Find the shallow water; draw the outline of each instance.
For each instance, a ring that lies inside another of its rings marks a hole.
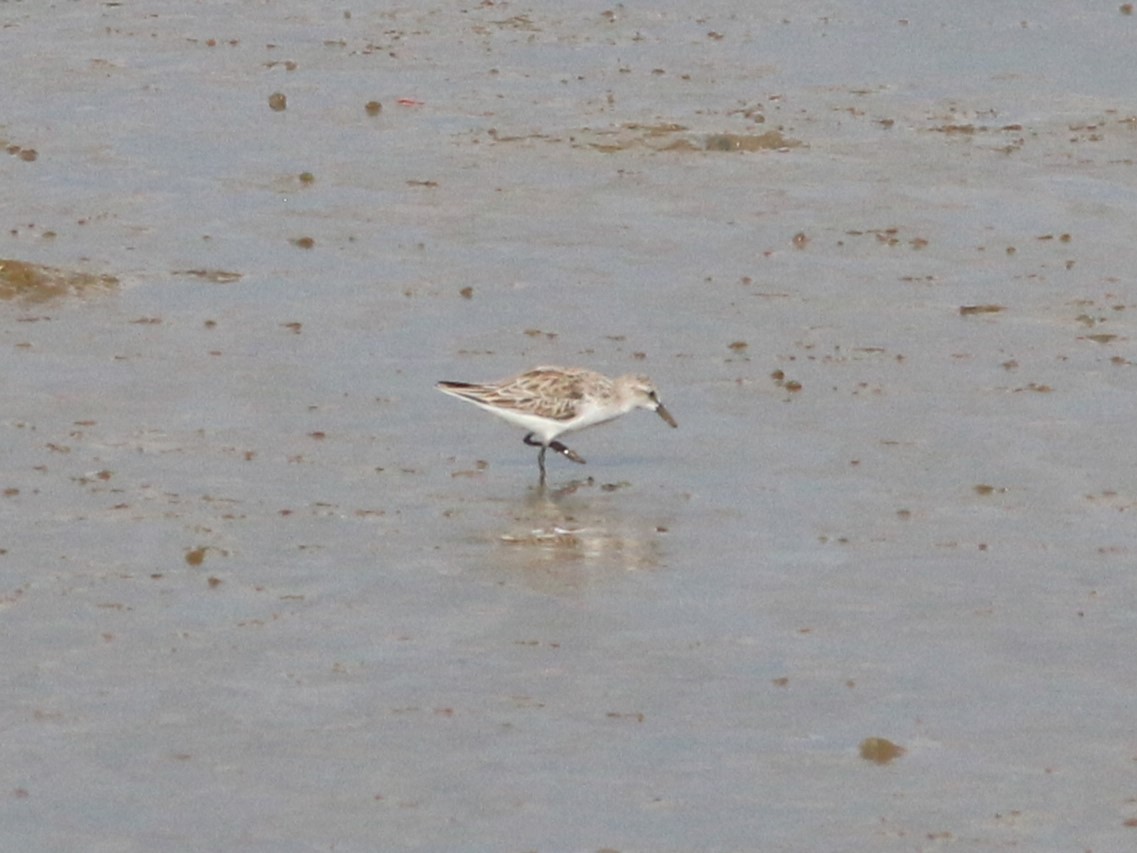
[[[314,10],[307,4],[196,6],[156,3],[0,8],[0,46],[12,70],[0,92],[1,257],[119,281],[113,290],[0,303],[6,353],[0,595],[5,645],[0,837],[11,850],[372,850],[377,849],[703,850],[1128,849],[1135,836],[1133,709],[1137,700],[1132,338],[1137,117],[1130,58],[1134,18],[1115,6],[958,3],[933,9],[845,3],[625,7],[597,4]],[[509,426],[433,391],[436,379],[487,380],[546,362],[652,375],[680,429],[640,412],[568,441],[590,464],[551,458],[549,489],[537,489],[534,453]],[[883,737],[904,750],[884,765],[861,756],[865,740]],[[774,130],[788,141],[784,151],[749,142]]]

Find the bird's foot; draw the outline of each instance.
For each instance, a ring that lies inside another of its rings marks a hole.
[[[570,460],[579,464],[586,464],[586,460],[577,454],[577,453],[558,441],[554,441],[549,444],[550,448],[560,453]]]

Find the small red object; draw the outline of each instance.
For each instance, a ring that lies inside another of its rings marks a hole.
[[[409,107],[415,107],[424,105],[424,102],[418,100],[413,98],[407,98],[405,97],[397,99],[397,104]]]

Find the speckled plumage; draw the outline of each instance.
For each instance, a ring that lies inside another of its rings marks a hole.
[[[562,434],[606,422],[639,407],[657,412],[672,428],[678,425],[661,403],[654,385],[648,377],[641,375],[625,375],[614,379],[586,369],[540,366],[501,381],[486,383],[439,382],[436,387],[443,392],[467,401],[529,431],[525,443],[542,446],[538,461],[543,477],[545,448],[551,447],[575,462],[585,461],[555,439]]]

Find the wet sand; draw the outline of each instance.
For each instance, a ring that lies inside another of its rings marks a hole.
[[[0,7],[0,44],[11,70],[1,93],[0,333],[6,350],[0,601],[5,644],[0,841],[18,850],[720,850],[1127,849],[1137,839],[1132,721],[1137,699],[1133,362],[1137,112],[1129,57],[1136,18],[1123,7],[852,4],[679,5],[536,4],[322,11],[292,1],[268,5]],[[549,362],[652,375],[680,429],[641,411],[567,441],[589,465],[552,457],[546,490],[518,430],[434,391],[436,379],[487,380]]]

